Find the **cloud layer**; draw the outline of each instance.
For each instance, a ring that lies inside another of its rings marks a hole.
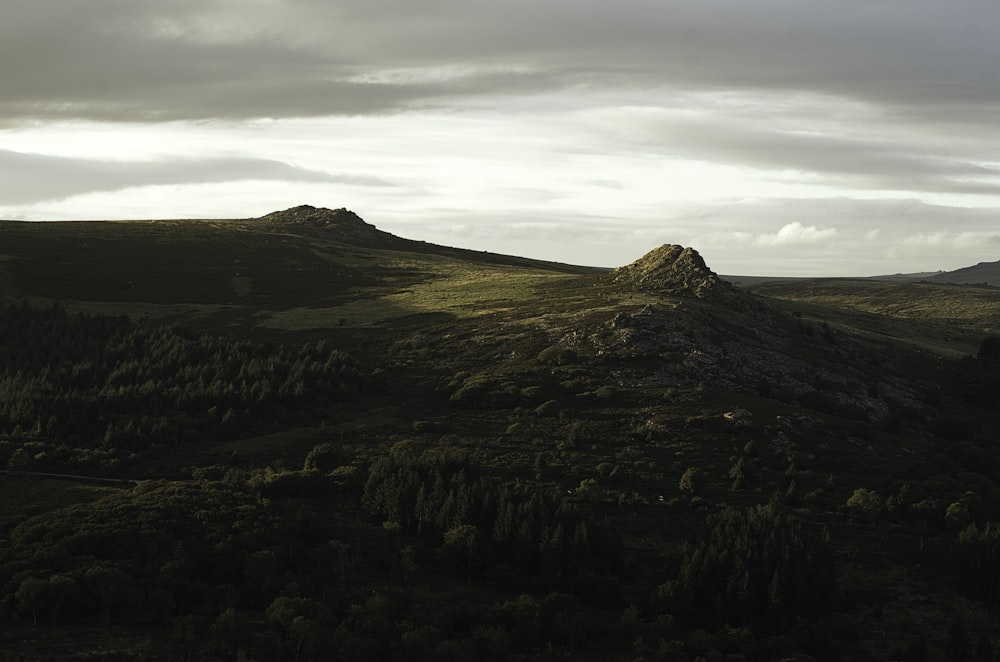
[[[96,160],[29,154],[0,150],[0,198],[8,203],[19,204],[66,198],[85,193],[115,191],[134,187],[257,180],[269,180],[311,182],[338,182],[365,185],[383,186],[388,184],[378,179],[352,176],[338,176],[296,167],[276,161],[246,158],[193,158],[139,162]]]
[[[120,0],[14,0],[0,25],[0,76],[5,82],[0,112],[6,119],[58,117],[108,120],[279,117],[394,111],[416,102],[451,102],[467,95],[507,95],[576,87],[778,91],[846,98],[870,104],[903,121],[939,122],[944,125],[988,124],[1000,103],[998,75],[1000,5],[984,0],[943,3],[932,0],[849,0],[833,3],[810,0],[701,0],[694,2],[571,0],[487,2],[479,0],[449,0],[415,3],[398,0],[358,0],[330,3],[309,0],[173,0],[161,4]]]

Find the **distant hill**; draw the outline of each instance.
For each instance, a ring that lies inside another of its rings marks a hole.
[[[812,280],[814,279],[798,277],[764,276],[748,276],[726,275],[721,275],[718,277],[738,287],[752,287],[772,283]]]
[[[0,222],[0,302],[28,300],[43,304],[56,300],[94,312],[162,317],[223,314],[231,318],[288,308],[329,306],[393,295],[426,281],[443,268],[476,271],[488,279],[495,269],[552,275],[604,274],[605,270],[443,246],[402,238],[376,228],[350,210],[320,208],[303,205],[257,218],[141,221]]]
[[[948,272],[939,273],[924,279],[930,282],[939,283],[966,284],[985,284],[1000,288],[1000,261],[996,262],[985,262],[972,266]]]
[[[930,280],[945,273],[937,270],[937,272],[901,273],[866,277],[860,276],[814,277],[768,276],[742,276],[724,275],[719,277],[738,287],[746,287],[750,288],[762,285],[777,283],[785,283],[839,280],[869,280],[899,282],[916,282]]]
[[[880,275],[869,277],[873,280],[897,282],[916,282],[930,279],[943,273],[942,271],[936,271],[932,272],[902,273]]]

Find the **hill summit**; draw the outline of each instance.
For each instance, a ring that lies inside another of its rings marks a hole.
[[[359,244],[382,243],[399,239],[395,235],[379,230],[373,225],[366,222],[354,212],[345,208],[331,209],[314,207],[310,205],[301,205],[289,209],[273,212],[254,220],[256,224],[269,226],[275,229],[316,236],[330,236],[334,238]]]
[[[641,290],[693,296],[700,298],[707,298],[728,288],[728,283],[722,280],[709,268],[696,250],[678,245],[665,244],[651,251],[631,264],[615,269],[613,278],[614,282]]]

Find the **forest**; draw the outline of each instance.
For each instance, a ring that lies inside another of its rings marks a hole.
[[[13,468],[25,470],[116,470],[202,436],[230,438],[278,426],[336,399],[349,397],[363,389],[364,377],[355,359],[321,342],[292,349],[267,343],[236,342],[175,327],[159,328],[130,322],[126,316],[112,318],[79,313],[70,317],[59,305],[37,311],[24,304],[10,307],[0,318],[0,459]]]
[[[742,628],[766,624],[767,631],[782,632],[799,617],[826,614],[836,594],[835,568],[823,535],[810,535],[776,505],[722,511],[671,560],[677,574],[662,568],[652,589],[641,589],[649,569],[626,563],[613,512],[553,489],[492,476],[461,448],[427,448],[402,440],[369,465],[344,464],[334,446],[319,439],[299,470],[216,466],[180,480],[141,480],[134,486],[8,524],[0,557],[0,603],[7,621],[39,628],[104,627],[151,628],[167,639],[172,656],[326,659],[325,650],[358,659],[506,659],[518,655],[573,656],[599,646],[639,644],[646,659],[670,659],[688,648],[666,637],[689,628]],[[18,305],[7,307],[2,317],[3,444],[10,481],[35,471],[110,473],[172,448],[274,427],[339,398],[358,397],[365,384],[363,365],[323,343],[293,349],[271,343],[237,342],[175,328],[154,328],[127,320]],[[430,574],[495,593],[493,602],[445,605],[413,585]],[[596,614],[616,615],[594,631]],[[741,648],[755,639],[747,631],[737,639]],[[156,658],[158,642],[141,654]]]

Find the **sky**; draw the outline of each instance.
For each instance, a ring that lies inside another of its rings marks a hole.
[[[41,221],[86,219],[247,218],[302,204],[351,209],[383,231],[435,243],[593,266],[621,266],[664,243],[693,246],[717,273],[737,275],[867,275],[947,270],[1000,259],[1000,3],[990,0],[490,0],[0,0],[0,219]]]

